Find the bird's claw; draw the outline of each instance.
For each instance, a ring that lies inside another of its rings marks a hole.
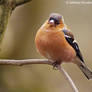
[[[60,65],[56,62],[55,61],[52,65],[54,70],[57,70],[57,66]]]

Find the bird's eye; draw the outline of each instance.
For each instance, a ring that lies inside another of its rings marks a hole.
[[[49,21],[53,20],[55,25],[61,24],[58,22],[60,21],[54,18],[50,18]]]

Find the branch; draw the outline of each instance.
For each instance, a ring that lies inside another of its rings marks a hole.
[[[5,33],[8,22],[9,19],[11,14],[12,14],[12,11],[18,6],[26,3],[32,1],[30,0],[0,0],[0,12],[1,10],[0,15],[0,45],[3,39],[4,33]]]
[[[60,72],[60,73],[64,75],[65,78],[71,86],[74,91],[75,92],[79,92],[73,81],[66,71],[62,68],[60,67],[62,66],[58,65],[57,68]]]
[[[16,0],[16,6],[18,6],[29,2],[33,0]]]
[[[19,60],[9,60],[3,59],[1,60],[0,61],[0,65],[14,65],[19,66],[31,64],[45,64],[52,65],[51,60],[45,59],[33,59]]]
[[[19,60],[6,60],[2,59],[1,61],[0,59],[0,65],[15,65],[19,66],[33,64],[46,64],[54,66],[53,65],[52,60],[44,59],[33,59]],[[60,73],[64,75],[65,79],[68,81],[72,88],[74,92],[78,92],[78,90],[75,85],[74,83],[66,71],[62,68],[61,67],[59,64],[56,68],[60,71]]]

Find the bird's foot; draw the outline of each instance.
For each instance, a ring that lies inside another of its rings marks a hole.
[[[54,70],[57,70],[58,65],[60,65],[57,61],[52,64]]]

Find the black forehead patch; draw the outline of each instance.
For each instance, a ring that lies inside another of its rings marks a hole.
[[[56,13],[51,13],[50,16],[50,18],[52,18],[58,21],[59,21],[63,18],[62,17],[60,14]]]

